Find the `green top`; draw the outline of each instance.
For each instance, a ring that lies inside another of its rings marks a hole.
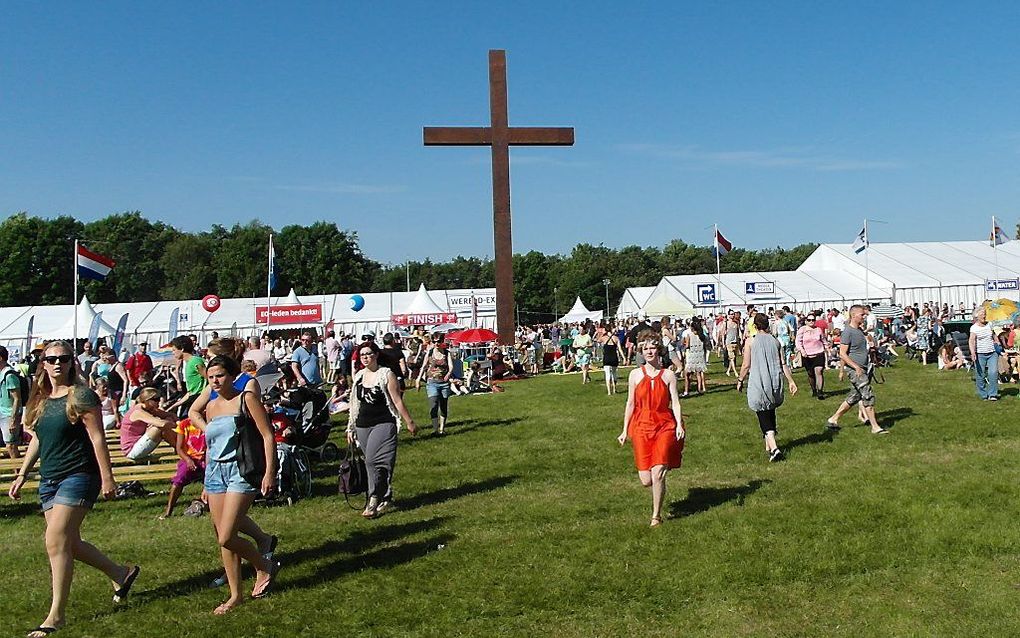
[[[41,416],[35,425],[34,434],[39,440],[40,467],[39,472],[43,479],[58,480],[73,474],[83,472],[97,475],[99,471],[94,448],[84,425],[80,420],[76,423],[71,423],[66,414],[67,396],[59,398],[47,399]],[[70,391],[77,392],[83,406],[95,407],[100,405],[100,400],[95,392],[83,386],[77,386]]]
[[[203,375],[199,373],[198,368],[204,364],[204,360],[200,357],[193,355],[185,361],[183,368],[186,388],[188,395],[198,395],[205,387],[206,383],[206,379]]]
[[[0,370],[0,416],[4,416],[9,417],[13,416],[13,403],[14,401],[12,393],[20,393],[20,381],[14,369],[10,366],[6,366]]]

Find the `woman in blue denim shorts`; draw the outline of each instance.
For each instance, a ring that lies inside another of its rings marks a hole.
[[[237,360],[227,356],[216,356],[207,364],[206,371],[210,386],[218,395],[206,405],[204,415],[189,411],[192,424],[206,432],[207,461],[204,484],[230,591],[230,598],[212,612],[221,616],[244,602],[241,592],[241,559],[245,560],[257,570],[252,598],[261,598],[268,594],[279,566],[279,562],[267,560],[253,543],[238,536],[239,525],[258,494],[270,495],[276,490],[277,470],[277,457],[273,432],[263,405],[253,391],[240,391],[234,387],[235,378],[241,373]],[[237,441],[235,419],[241,412],[242,400],[263,438],[266,469],[260,485],[252,485],[241,475],[236,461]]]
[[[46,523],[45,541],[52,574],[52,601],[48,616],[38,627],[28,633],[28,638],[42,638],[63,627],[75,560],[83,562],[104,572],[110,578],[114,591],[113,602],[121,602],[126,598],[139,572],[139,566],[116,564],[95,547],[81,539],[80,526],[101,493],[106,498],[112,498],[116,491],[108,450],[106,445],[98,396],[79,379],[70,344],[57,340],[46,346],[26,409],[24,424],[33,434],[22,465],[9,491],[10,498],[18,499],[26,478],[36,461],[40,460],[39,496]]]

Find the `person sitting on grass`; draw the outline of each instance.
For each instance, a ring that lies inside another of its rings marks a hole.
[[[204,479],[206,445],[204,432],[191,424],[190,419],[184,419],[177,423],[176,432],[176,451],[179,457],[176,474],[171,480],[171,488],[165,512],[157,519],[164,520],[172,515],[175,506],[185,486]]]
[[[329,401],[329,410],[330,414],[335,414],[348,412],[350,408],[350,388],[346,376],[338,376],[336,382],[333,387]]]
[[[951,370],[964,368],[966,364],[961,349],[951,341],[947,341],[939,350],[938,365],[938,370]]]
[[[128,459],[137,462],[150,455],[163,440],[173,447],[176,447],[175,425],[170,414],[159,407],[160,392],[154,388],[144,388],[139,394],[137,403],[128,410],[120,424],[120,442],[121,450]]]

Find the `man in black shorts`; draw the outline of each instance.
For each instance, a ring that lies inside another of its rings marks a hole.
[[[863,411],[869,422],[873,434],[885,434],[889,432],[878,425],[875,414],[875,397],[870,384],[869,371],[869,349],[866,337],[861,328],[864,323],[866,311],[862,305],[853,305],[850,310],[850,318],[847,327],[842,331],[839,352],[840,359],[847,368],[851,388],[848,395],[838,408],[835,414],[826,421],[826,427],[832,431],[839,430],[838,419],[859,402],[863,407]]]

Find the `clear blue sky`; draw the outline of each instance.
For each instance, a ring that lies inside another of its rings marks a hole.
[[[422,125],[487,125],[487,49],[507,48],[511,125],[573,125],[578,139],[574,147],[511,150],[515,251],[565,252],[578,242],[659,245],[674,237],[707,245],[715,221],[735,245],[756,248],[805,242],[850,242],[865,216],[889,222],[872,228],[873,241],[984,238],[993,213],[1012,229],[1020,214],[1020,3],[889,2],[485,3],[327,3],[21,2],[5,1],[0,31],[0,205],[5,214],[24,209],[41,217],[67,213],[84,220],[132,209],[190,231],[257,218],[276,226],[326,219],[359,233],[365,253],[383,261],[491,254],[491,194],[488,149],[422,147]]]

